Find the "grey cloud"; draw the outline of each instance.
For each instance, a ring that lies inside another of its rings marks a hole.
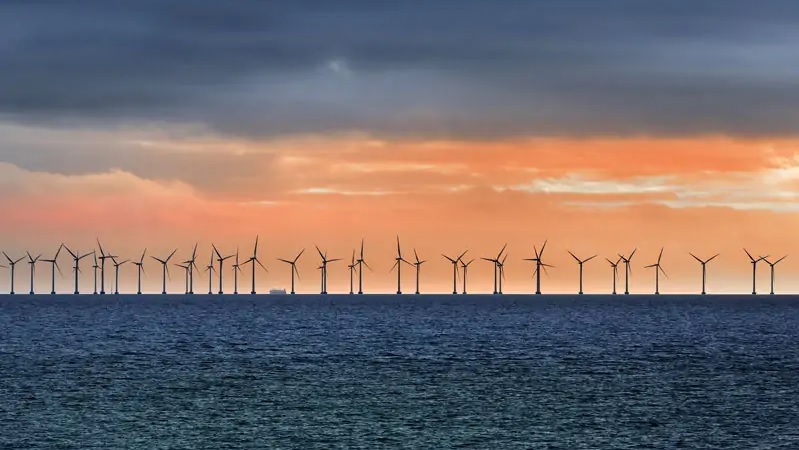
[[[5,1],[0,4],[0,115],[10,120],[40,123],[70,121],[94,123],[149,121],[203,124],[219,132],[250,136],[357,130],[382,135],[470,136],[479,138],[523,134],[682,134],[705,133],[754,134],[795,134],[799,123],[799,64],[791,56],[798,37],[799,4],[793,1],[673,0],[668,2],[571,0],[534,1],[506,0],[493,1],[456,0],[390,2],[357,0],[327,1],[115,0]]]

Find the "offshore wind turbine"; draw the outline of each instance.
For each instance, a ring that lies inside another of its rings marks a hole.
[[[506,259],[507,261],[508,254],[505,254],[501,261],[500,259],[497,264],[499,275],[499,285],[498,294],[501,295],[503,294],[503,281],[505,278],[504,267]]]
[[[536,295],[541,295],[541,275],[542,269],[545,273],[547,267],[555,267],[550,265],[543,263],[542,259],[547,243],[547,239],[543,244],[540,253],[534,245],[534,253],[535,257],[531,258],[523,259],[527,261],[535,262],[536,266],[534,274],[536,278]]]
[[[6,258],[9,264],[10,274],[10,296],[15,294],[14,288],[15,276],[15,268],[16,264],[23,260],[24,256],[16,260],[14,260],[8,256],[5,252],[2,252]]]
[[[256,274],[256,269],[255,265],[258,264],[266,273],[268,270],[261,262],[258,258],[257,254],[259,237],[257,235],[254,246],[253,254],[250,258],[243,263],[243,265],[252,264],[251,284],[251,294],[254,295],[256,294],[255,283],[256,285],[256,279],[255,272]]]
[[[30,267],[30,290],[29,294],[34,296],[34,288],[35,266],[38,261],[39,261],[42,255],[40,254],[34,258],[32,256],[29,252],[26,252],[28,259],[28,263]]]
[[[239,261],[239,251],[238,246],[236,251],[234,263],[232,267],[234,275],[234,290],[233,294],[238,296],[238,273],[241,272]]]
[[[465,250],[461,255],[454,259],[446,255],[442,254],[442,256],[448,260],[453,266],[453,295],[457,295],[457,290],[458,268],[458,263],[462,261],[463,256],[469,251]]]
[[[219,264],[218,274],[219,278],[219,290],[218,294],[221,295],[223,294],[223,267],[224,261],[233,257],[233,254],[223,257],[213,243],[212,246],[213,250],[217,256],[217,261]]]
[[[291,290],[290,294],[293,295],[295,294],[295,272],[298,279],[299,277],[299,273],[296,264],[298,260],[302,255],[306,249],[302,249],[299,253],[293,260],[289,260],[278,258],[278,260],[283,262],[289,264],[291,268]]]
[[[351,263],[348,266],[349,271],[350,275],[350,290],[349,294],[354,296],[354,271],[356,270],[357,264],[355,260],[355,250],[353,250],[352,255]]]
[[[154,256],[150,257],[162,264],[162,295],[167,295],[166,285],[166,281],[168,274],[169,276],[168,264],[170,260],[174,255],[178,249],[175,249],[169,256],[164,259],[161,259]]]
[[[74,280],[74,294],[77,295],[79,294],[79,273],[81,272],[79,266],[80,261],[84,258],[95,254],[94,251],[83,255],[71,251],[68,247],[64,246],[65,249],[69,252],[73,259],[74,263],[73,271],[75,275]]]
[[[206,270],[209,274],[209,288],[208,295],[212,295],[213,294],[212,289],[212,280],[214,269],[215,271],[214,264],[214,253],[212,249],[209,265],[207,266],[206,267],[205,272]]]
[[[121,266],[130,261],[131,260],[125,260],[119,263],[117,261],[114,256],[113,258],[112,256],[112,260],[115,270],[115,288],[114,295],[119,295],[119,270],[120,266]]]
[[[461,261],[461,266],[463,270],[463,295],[467,295],[467,278],[468,268],[470,264],[474,262],[474,258],[467,263],[463,263],[465,262]]]
[[[611,261],[610,259],[606,258],[606,260],[610,265],[612,269],[613,273],[613,286],[612,295],[617,295],[617,288],[616,290],[617,283],[618,267],[619,261],[620,263],[622,259],[621,257],[615,262]]]
[[[98,270],[100,266],[98,264],[96,253],[96,251],[93,251],[92,253],[94,257],[94,263],[92,267],[93,268],[94,278],[94,290],[93,294],[96,295],[98,294],[97,288],[98,286]]]
[[[786,255],[774,262],[769,262],[764,256],[763,260],[770,266],[770,286],[771,284],[770,296],[775,294],[774,290],[775,274],[775,266],[786,258],[788,257]]]
[[[333,262],[340,261],[342,258],[338,258],[327,260],[327,252],[322,252],[317,245],[315,246],[322,260],[322,263],[320,267],[321,273],[321,294],[326,296],[327,292],[327,264]]]
[[[662,267],[661,264],[664,248],[661,248],[658,258],[656,263],[649,265],[645,266],[645,268],[655,268],[655,290],[654,295],[660,295],[659,288],[659,274],[662,272],[664,276],[668,277],[665,271]]]
[[[707,263],[708,263],[714,259],[719,256],[719,253],[710,258],[706,260],[702,260],[692,253],[689,252],[690,255],[701,264],[702,272],[702,288],[701,295],[706,295],[706,267]]]
[[[110,254],[106,254],[98,238],[97,243],[100,250],[100,284],[101,287],[100,292],[101,296],[105,294],[105,288],[104,290],[105,282],[105,261],[108,259],[116,258],[116,256]]]
[[[56,295],[55,286],[55,272],[57,268],[59,273],[63,277],[60,267],[57,262],[60,252],[64,246],[62,243],[52,259],[44,259],[40,261],[47,262],[51,264],[51,295]]]
[[[625,290],[624,294],[629,296],[629,278],[631,274],[631,268],[630,263],[634,255],[637,251],[637,248],[635,248],[628,257],[626,257],[620,254],[618,254],[625,266]]]
[[[133,264],[137,266],[137,284],[138,288],[137,291],[137,295],[142,295],[141,287],[141,283],[142,273],[144,272],[143,263],[147,250],[146,248],[145,248],[138,262],[133,261]]]
[[[483,257],[480,259],[493,263],[494,275],[494,286],[493,293],[494,295],[501,294],[501,288],[498,292],[498,275],[500,259],[505,250],[507,246],[507,242],[502,248],[498,255],[494,258],[489,258]]]
[[[187,294],[192,295],[194,294],[193,289],[193,272],[196,268],[199,273],[199,269],[196,264],[197,243],[196,242],[192,254],[191,259],[183,262],[184,265],[188,265],[189,269],[188,270],[188,287]]]
[[[359,287],[358,294],[361,295],[363,294],[363,276],[362,278],[363,272],[363,266],[365,266],[371,271],[373,270],[364,259],[364,240],[362,239],[359,257],[356,261],[358,268],[358,281]]]
[[[185,294],[189,294],[189,271],[191,266],[188,264],[176,264],[174,265],[178,267],[184,269]]]
[[[598,255],[594,255],[584,260],[582,260],[576,256],[570,251],[567,251],[579,265],[579,290],[578,295],[583,295],[583,267],[584,263],[588,262],[596,257]]]
[[[756,259],[744,248],[744,252],[746,253],[749,258],[753,268],[753,282],[752,295],[756,295],[756,271],[757,263],[764,260],[770,255],[766,255],[765,257],[762,256]]]
[[[395,258],[395,263],[392,267],[392,272],[396,267],[397,271],[397,295],[402,295],[401,288],[401,263],[405,263],[411,266],[413,265],[402,257],[399,237],[397,235],[397,255]]]
[[[421,265],[427,261],[421,260],[420,260],[417,253],[415,247],[414,250],[415,262],[412,264],[415,266],[416,270],[416,289],[415,294],[418,295],[420,294],[419,288],[420,270]]]

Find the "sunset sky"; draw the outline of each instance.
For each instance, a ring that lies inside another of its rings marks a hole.
[[[422,271],[423,291],[451,291],[451,266],[440,254],[456,255],[468,249],[470,291],[492,291],[492,267],[478,257],[494,255],[508,242],[506,292],[532,292],[533,247],[549,240],[544,260],[555,266],[544,279],[545,292],[576,292],[578,268],[567,252],[599,258],[585,265],[585,290],[592,293],[610,292],[611,270],[605,259],[640,248],[633,261],[632,291],[646,294],[654,289],[653,263],[664,246],[663,293],[694,292],[700,289],[700,267],[687,253],[722,256],[708,266],[710,292],[750,292],[751,268],[742,246],[758,255],[789,256],[777,269],[777,291],[799,291],[799,62],[799,3],[792,1],[594,1],[355,1],[79,0],[67,1],[0,1],[0,249],[15,257],[29,250],[49,258],[62,241],[75,250],[91,251],[97,238],[122,259],[136,259],[144,248],[160,258],[178,247],[176,261],[185,260],[198,241],[201,267],[207,265],[212,241],[226,254],[240,249],[245,260],[260,234],[260,256],[270,272],[258,274],[258,289],[289,288],[290,269],[275,258],[291,258],[303,248],[298,292],[319,291],[317,244],[331,256],[349,259],[363,238],[372,272],[364,272],[366,291],[392,292],[397,281],[391,269],[397,234],[409,260],[415,247],[426,263]],[[329,291],[349,291],[345,261],[330,265]],[[145,291],[160,291],[159,266],[146,260]],[[59,290],[71,291],[71,261],[63,257]],[[37,289],[49,291],[49,266],[37,267]],[[135,290],[135,267],[122,268],[123,289]],[[17,291],[27,291],[28,268],[17,267]],[[768,291],[768,266],[758,266],[759,291]],[[83,262],[83,291],[91,290],[91,262]],[[183,290],[181,270],[172,268],[171,291]],[[207,291],[207,275],[195,275],[195,291]],[[403,290],[413,292],[412,271],[406,270]],[[8,273],[2,269],[0,291],[8,291]],[[239,289],[249,286],[249,270],[244,270]],[[232,272],[226,268],[226,290],[232,289]]]

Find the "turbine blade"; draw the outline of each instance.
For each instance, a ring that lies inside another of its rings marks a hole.
[[[281,261],[288,264],[293,264],[293,262],[292,261],[284,260],[286,259],[277,258],[277,260]]]
[[[418,262],[420,261],[416,250],[414,247],[414,254],[416,262],[416,263],[420,263]]]
[[[507,243],[505,243],[502,248],[498,255],[497,255],[496,259],[499,259],[501,257],[505,250],[507,246]]]
[[[301,257],[305,250],[304,248],[296,257],[294,260],[294,263],[296,263],[300,257]]]
[[[580,259],[575,256],[572,252],[567,250],[567,251],[573,258],[573,259],[579,263],[581,263]]]
[[[175,249],[166,259],[167,262],[174,256],[177,251],[177,249]]]
[[[706,261],[706,263],[711,261],[719,256],[721,254],[717,254],[715,255]]]
[[[658,264],[660,264],[660,262],[661,262],[664,250],[663,246],[659,254],[658,260]]]
[[[699,258],[695,255],[693,253],[689,252],[689,256],[690,255],[696,260],[701,263],[706,263],[704,262]]]
[[[744,252],[745,252],[752,262],[756,261],[755,260],[751,254],[750,254],[746,248],[743,248]]]

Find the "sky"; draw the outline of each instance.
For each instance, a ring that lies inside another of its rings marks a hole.
[[[578,269],[568,252],[597,258],[585,265],[586,292],[609,292],[613,278],[607,259],[639,248],[632,264],[632,292],[653,291],[652,264],[664,247],[662,293],[699,291],[701,270],[688,251],[704,258],[721,253],[708,267],[710,292],[751,292],[751,268],[743,246],[756,255],[790,256],[777,266],[777,291],[799,292],[795,231],[799,223],[799,59],[797,55],[799,4],[790,0],[673,0],[666,2],[631,0],[362,1],[78,0],[6,0],[0,3],[0,196],[0,248],[16,259],[27,251],[50,258],[62,241],[79,252],[95,249],[97,240],[122,259],[137,259],[143,251],[161,258],[177,248],[176,261],[184,261],[199,242],[200,266],[207,266],[212,242],[224,253],[249,258],[255,237],[260,236],[259,256],[270,272],[258,272],[257,289],[289,288],[290,269],[275,258],[290,259],[300,251],[298,292],[319,291],[317,244],[329,257],[349,259],[364,239],[366,260],[374,270],[363,273],[367,292],[396,291],[396,275],[390,272],[399,235],[407,260],[415,248],[423,260],[422,291],[451,292],[451,266],[440,254],[457,255],[468,249],[470,292],[491,292],[493,267],[479,257],[492,257],[508,243],[505,292],[529,292],[535,289],[529,257],[548,240],[544,261],[554,266],[543,280],[545,292],[576,292]],[[350,290],[346,260],[330,265],[329,292]],[[144,291],[160,291],[159,266],[147,257]],[[70,258],[62,258],[58,289],[71,290]],[[135,290],[135,267],[121,266],[122,290]],[[42,264],[37,270],[37,289],[49,289],[49,268]],[[171,268],[170,290],[183,290],[181,269]],[[768,266],[758,265],[759,291],[768,290]],[[17,290],[28,287],[28,267],[17,268]],[[84,290],[91,287],[91,264],[84,264],[81,280]],[[415,288],[411,271],[403,271],[403,291]],[[226,291],[232,287],[233,271],[225,267]],[[0,272],[0,290],[7,290],[8,274]],[[195,290],[207,285],[206,273],[199,275]],[[247,271],[239,277],[242,288],[251,281]]]

